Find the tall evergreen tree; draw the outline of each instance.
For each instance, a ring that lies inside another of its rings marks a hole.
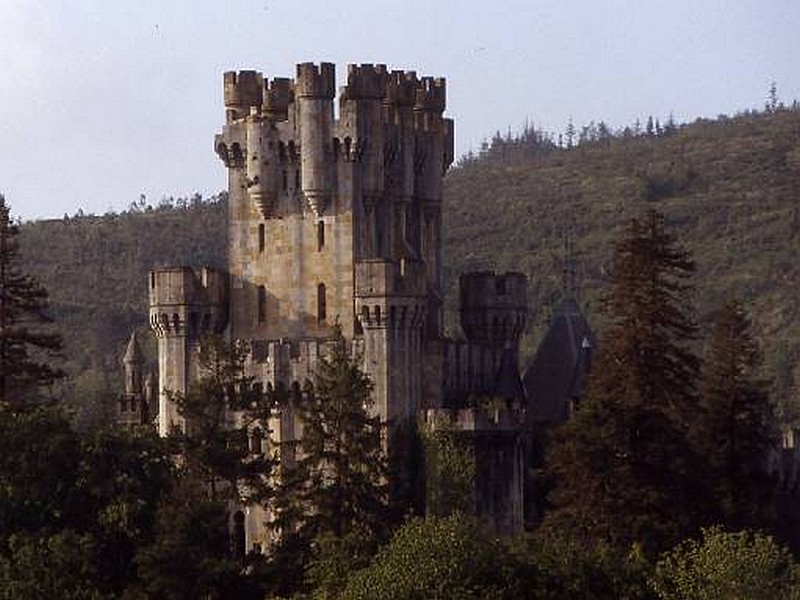
[[[712,493],[719,509],[718,517],[729,529],[754,528],[768,525],[772,517],[772,498],[773,484],[767,473],[767,463],[770,450],[775,447],[777,433],[773,411],[764,383],[758,379],[760,355],[750,332],[750,324],[742,307],[735,300],[726,303],[718,313],[702,372],[700,411],[694,425],[694,436],[711,469]]]
[[[697,359],[690,347],[696,334],[687,281],[694,264],[665,229],[662,215],[650,210],[643,220],[634,219],[615,248],[610,291],[604,306],[611,323],[603,335],[584,401],[574,418],[557,435],[550,453],[550,465],[557,482],[552,499],[556,508],[551,518],[568,520],[593,537],[625,545],[638,541],[651,551],[672,545],[695,527],[699,507],[695,461],[686,433],[690,416],[696,404]]]
[[[312,384],[307,386],[296,409],[302,425],[302,436],[296,448],[287,443],[280,452],[297,455],[296,461],[285,455],[274,505],[276,517],[273,525],[282,537],[273,562],[279,577],[290,577],[278,586],[282,594],[297,588],[298,577],[311,559],[313,541],[325,539],[326,547],[335,547],[330,538],[376,544],[385,528],[388,510],[387,462],[382,441],[382,426],[379,416],[373,416],[372,383],[349,352],[341,332],[337,330],[329,357],[321,357]]]
[[[53,357],[61,348],[61,336],[47,331],[46,326],[51,320],[47,313],[47,292],[32,278],[20,270],[19,259],[18,227],[12,220],[4,197],[0,194],[0,402],[22,408],[36,387],[49,384],[64,374],[52,364]]]
[[[176,431],[173,436],[179,441],[187,476],[193,477],[204,485],[210,500],[259,501],[266,497],[272,466],[272,457],[261,448],[261,442],[269,433],[264,429],[272,413],[274,397],[254,384],[254,378],[245,374],[244,364],[248,353],[242,342],[227,343],[219,337],[212,336],[204,339],[201,344],[199,360],[201,376],[190,387],[186,394],[174,394],[179,413],[186,421],[185,431]]]

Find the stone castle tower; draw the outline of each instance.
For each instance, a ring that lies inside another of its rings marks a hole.
[[[392,426],[444,414],[475,441],[479,478],[476,505],[501,530],[519,530],[522,518],[519,419],[512,415],[526,403],[518,369],[518,343],[526,319],[526,280],[522,274],[473,273],[461,279],[462,325],[467,341],[450,341],[443,336],[442,220],[442,179],[453,158],[453,121],[444,117],[446,81],[370,64],[349,66],[336,106],[334,65],[298,64],[295,78],[266,78],[254,70],[224,74],[225,126],[215,140],[215,151],[229,170],[228,272],[184,267],[159,269],[150,274],[150,324],[158,339],[159,367],[158,429],[163,435],[182,424],[167,392],[184,392],[197,374],[196,350],[204,333],[216,332],[251,343],[250,373],[263,382],[298,389],[314,373],[318,356],[326,352],[335,324],[358,351],[374,384],[375,405],[380,416]],[[500,395],[510,412],[485,418],[468,408],[467,398]],[[291,408],[278,415],[270,428],[278,441],[296,438],[298,430]],[[248,542],[257,544],[263,515],[256,509],[247,513]],[[503,490],[493,501],[481,502],[484,488],[502,479]]]

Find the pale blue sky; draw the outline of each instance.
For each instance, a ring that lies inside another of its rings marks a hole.
[[[562,131],[571,117],[577,126],[601,119],[617,128],[652,115],[665,120],[671,112],[680,121],[763,106],[770,82],[776,80],[781,100],[800,99],[800,2],[796,0],[638,0],[420,1],[331,2],[275,0],[0,0],[0,187],[16,215],[31,218],[124,209],[143,192],[154,205],[163,195],[211,194],[226,187],[226,173],[212,151],[212,139],[223,123],[222,72],[252,67],[272,76],[293,76],[297,61],[335,61],[340,84],[348,62],[378,62],[448,79],[448,114],[456,120],[458,154],[475,149],[496,130],[521,129],[526,119],[549,131]]]

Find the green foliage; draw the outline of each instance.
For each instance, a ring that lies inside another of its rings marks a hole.
[[[718,313],[703,368],[700,409],[693,423],[695,442],[710,466],[710,482],[718,509],[718,519],[729,528],[762,527],[769,525],[774,517],[773,494],[774,483],[766,472],[769,456],[777,443],[777,430],[773,409],[764,384],[758,377],[760,357],[750,332],[750,324],[740,304],[731,301],[726,303]]]
[[[457,513],[447,517],[415,518],[398,529],[389,543],[379,551],[372,565],[352,575],[341,598],[345,600],[388,598],[395,600],[416,600],[422,598],[430,600],[511,599],[524,598],[521,581],[517,576],[514,561],[501,543],[486,533],[474,518]]]
[[[736,533],[726,532],[719,528],[703,529],[702,540],[688,540],[667,554],[657,563],[653,586],[660,598],[668,599],[705,600],[764,600],[800,598],[800,569],[786,549],[779,546],[770,536],[744,531]]]
[[[294,442],[284,442],[281,447],[282,461],[281,475],[274,502],[275,519],[272,524],[281,535],[281,541],[274,555],[274,561],[282,581],[278,586],[282,593],[295,590],[300,583],[296,574],[303,572],[310,559],[313,540],[322,541],[327,533],[340,540],[369,539],[372,545],[381,539],[388,523],[387,463],[382,442],[382,426],[379,416],[372,416],[372,383],[349,352],[341,332],[337,330],[332,343],[330,357],[320,357],[313,384],[306,387],[302,397],[293,400],[302,425],[302,436],[297,449]]]
[[[100,578],[97,565],[94,561],[97,551],[93,538],[89,535],[80,535],[69,529],[50,535],[15,535],[10,538],[8,554],[0,556],[0,600],[49,600],[55,598],[67,600],[110,600],[113,596],[98,589],[97,582]]]
[[[141,547],[135,558],[139,577],[139,587],[144,597],[153,600],[193,600],[198,598],[229,599],[242,600],[259,597],[256,590],[241,577],[242,564],[231,557],[228,532],[228,514],[224,503],[207,499],[204,491],[188,478],[183,478],[170,495],[159,506],[155,533],[152,544]]]
[[[544,526],[515,543],[512,548],[518,562],[524,566],[527,597],[554,600],[624,598],[629,600],[653,598],[649,584],[652,568],[636,545],[628,551],[623,551],[605,542],[589,540],[577,530]]]
[[[338,537],[329,532],[323,533],[313,541],[309,562],[306,572],[306,581],[315,600],[332,600],[339,597],[346,585],[349,577],[352,573],[369,565],[377,546],[377,540],[367,532],[357,529]]]
[[[474,483],[476,468],[474,450],[467,440],[460,439],[449,422],[442,421],[423,426],[422,435],[425,447],[426,515],[443,517],[458,512],[468,514],[474,511]]]
[[[244,374],[244,365],[248,352],[244,343],[239,341],[228,343],[217,336],[202,339],[199,356],[200,378],[192,383],[186,394],[173,394],[172,399],[177,403],[179,415],[185,419],[185,431],[175,430],[172,435],[179,442],[187,474],[203,482],[212,500],[227,498],[237,502],[244,502],[266,498],[272,465],[272,457],[262,451],[252,452],[248,441],[255,428],[267,435],[259,426],[268,422],[274,403],[274,396],[266,393],[254,384],[254,378]],[[237,419],[231,417],[235,412]]]
[[[172,478],[172,463],[161,440],[152,434],[102,431],[82,440],[72,429],[66,417],[57,408],[45,407],[16,411],[7,406],[0,408],[0,560],[3,571],[11,581],[4,584],[11,591],[15,585],[38,585],[34,574],[29,580],[19,574],[29,571],[39,574],[42,586],[64,586],[64,595],[24,594],[12,597],[96,597],[89,595],[70,596],[73,583],[88,592],[94,590],[103,597],[119,597],[136,579],[133,557],[138,547],[149,542],[153,535],[156,507]],[[51,564],[52,574],[43,574]],[[78,584],[90,579],[91,585]]]
[[[52,366],[53,356],[61,349],[61,339],[59,335],[49,332],[43,327],[51,321],[47,313],[47,291],[22,269],[18,240],[19,230],[10,217],[10,211],[4,197],[0,194],[0,403],[21,406],[33,399],[33,393],[38,387],[51,384],[64,374]]]
[[[114,430],[96,432],[83,443],[79,473],[76,483],[81,500],[81,512],[84,522],[82,526],[91,535],[96,551],[93,562],[100,576],[101,589],[110,590],[118,597],[137,578],[133,558],[138,548],[150,542],[156,523],[156,510],[162,498],[172,488],[175,469],[167,444],[152,431],[142,430],[134,431]]]
[[[638,542],[650,553],[670,546],[695,529],[702,514],[701,468],[686,435],[696,402],[697,360],[689,345],[695,334],[685,279],[694,265],[664,229],[662,217],[651,210],[643,220],[633,220],[622,239],[616,244],[611,289],[605,303],[611,325],[604,331],[584,400],[575,417],[558,431],[548,459],[557,483],[552,496],[556,509],[552,517],[586,528],[591,537],[627,547]]]
[[[43,407],[19,412],[7,406],[0,406],[0,548],[4,547],[11,535],[44,530],[54,532],[82,521],[81,498],[75,484],[79,479],[81,455],[80,440],[72,431],[66,418],[57,410]]]

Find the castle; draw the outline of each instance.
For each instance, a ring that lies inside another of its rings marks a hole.
[[[402,445],[391,433],[424,420],[434,425],[443,418],[474,443],[476,459],[474,509],[500,533],[513,533],[523,528],[523,466],[526,393],[519,372],[519,339],[527,322],[526,277],[520,273],[469,273],[460,278],[460,314],[465,340],[446,339],[443,330],[442,224],[442,180],[453,159],[453,121],[444,117],[446,81],[370,64],[350,65],[335,108],[335,73],[333,64],[297,64],[296,78],[267,78],[252,70],[224,74],[225,125],[214,141],[214,149],[229,171],[228,272],[183,266],[153,270],[149,277],[150,324],[158,343],[158,383],[144,385],[134,337],[126,361],[128,423],[136,420],[146,400],[157,405],[157,428],[162,435],[183,424],[169,392],[184,392],[198,376],[198,345],[205,334],[214,333],[249,342],[248,373],[264,384],[298,390],[311,378],[338,325],[374,383],[375,410],[389,425],[388,450]],[[248,549],[266,543],[264,507],[242,507]],[[297,439],[300,427],[290,406],[269,425],[274,442]],[[491,411],[475,408],[475,398],[494,398]]]

